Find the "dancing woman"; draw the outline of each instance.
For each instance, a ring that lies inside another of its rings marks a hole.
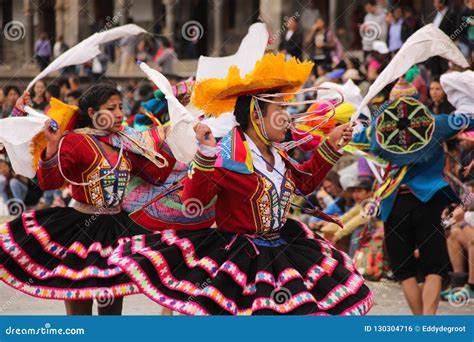
[[[171,171],[175,162],[174,158],[162,149],[158,131],[152,130],[145,134],[140,134],[122,126],[123,117],[121,95],[117,89],[109,85],[93,85],[81,98],[77,121],[77,129],[62,136],[60,132],[51,128],[51,120],[45,123],[44,134],[48,141],[46,150],[42,154],[37,174],[40,187],[44,190],[58,189],[68,182],[72,186],[73,207],[27,211],[16,219],[0,226],[0,276],[4,282],[16,289],[39,298],[65,300],[67,315],[92,315],[93,300],[97,299],[99,314],[120,314],[122,309],[122,296],[139,293],[137,286],[117,267],[108,267],[107,260],[120,239],[148,232],[136,224],[120,208],[130,176],[139,176],[151,182],[159,182],[165,180]]]
[[[278,148],[285,138],[289,116],[283,116],[281,103],[285,94],[273,97],[273,101],[266,101],[263,92],[280,92],[298,89],[309,75],[312,64],[283,61],[283,56],[266,55],[246,78],[231,84],[232,70],[226,80],[206,80],[196,84],[193,95],[193,104],[215,115],[232,109],[239,125],[222,138],[218,147],[210,129],[206,125],[196,124],[195,129],[199,148],[184,186],[183,199],[189,215],[201,211],[216,197],[216,229],[210,228],[190,230],[165,230],[158,234],[134,236],[130,241],[123,241],[108,261],[112,264],[121,267],[147,296],[159,304],[185,314],[197,315],[216,314],[248,315],[253,314],[333,315],[366,314],[373,304],[373,296],[347,255],[337,250],[328,242],[308,229],[304,224],[287,218],[294,193],[311,193],[322,180],[340,156],[335,146],[342,140],[344,145],[351,139],[352,131],[348,124],[337,127],[315,151],[310,160],[301,165],[297,164]]]

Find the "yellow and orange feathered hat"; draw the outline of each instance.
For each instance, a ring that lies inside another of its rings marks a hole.
[[[212,78],[196,82],[193,92],[192,99],[193,105],[206,113],[214,116],[218,116],[223,113],[233,111],[238,97],[245,95],[255,95],[272,92],[289,93],[289,95],[284,97],[284,101],[289,101],[294,95],[290,93],[296,92],[304,83],[309,76],[313,67],[313,62],[300,62],[295,57],[286,62],[284,54],[266,54],[257,62],[254,69],[242,78],[240,75],[240,71],[237,66],[230,67],[227,77],[223,79]]]

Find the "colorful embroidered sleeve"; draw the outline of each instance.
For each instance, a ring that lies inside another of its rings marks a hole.
[[[217,195],[219,188],[216,181],[219,171],[215,169],[214,165],[216,160],[216,156],[206,156],[200,151],[198,151],[193,159],[187,178],[184,183],[183,198],[184,203],[199,203],[205,206]]]
[[[165,181],[169,175],[172,171],[176,161],[172,154],[168,152],[162,148],[159,152],[168,162],[168,167],[160,168],[146,158],[137,155],[133,153],[128,153],[127,155],[132,164],[132,173],[142,178],[149,183],[157,185]]]
[[[293,178],[299,190],[306,194],[312,193],[315,189],[322,181],[326,175],[332,168],[342,155],[325,140],[318,146],[311,159],[296,167],[299,172],[296,171],[292,172]]]
[[[53,157],[48,160],[44,160],[45,154],[44,150],[41,156],[37,173],[39,186],[43,190],[49,190],[58,189],[63,186],[65,181],[60,172],[58,164],[60,158],[62,170],[65,176],[72,180],[74,171],[77,171],[80,160],[81,153],[79,153],[83,144],[82,138],[76,134],[67,134],[63,139],[60,154],[56,153]]]

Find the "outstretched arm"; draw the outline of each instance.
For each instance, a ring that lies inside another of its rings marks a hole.
[[[293,177],[299,190],[303,192],[303,194],[308,194],[314,191],[316,187],[320,184],[326,175],[342,155],[338,150],[347,144],[352,139],[352,128],[350,123],[348,123],[335,128],[328,136],[318,147],[310,160],[297,167],[298,171],[293,172]]]

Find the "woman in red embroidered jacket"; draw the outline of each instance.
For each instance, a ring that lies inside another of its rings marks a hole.
[[[95,85],[86,92],[81,99],[77,127],[82,127],[64,135],[50,128],[51,120],[46,123],[44,133],[48,141],[47,147],[42,155],[37,173],[39,185],[43,190],[58,189],[68,182],[72,187],[73,206],[66,208],[53,208],[26,212],[16,219],[0,227],[0,274],[3,281],[16,289],[36,297],[65,300],[67,315],[92,315],[93,299],[97,300],[99,314],[120,314],[122,309],[122,296],[139,293],[137,286],[117,267],[109,267],[107,259],[120,240],[133,235],[143,234],[149,231],[134,223],[121,208],[125,190],[131,176],[139,176],[151,182],[163,181],[170,173],[175,162],[172,156],[160,148],[161,141],[157,131],[149,131],[146,136],[125,129],[122,125],[123,116],[120,92],[110,85]]]
[[[240,315],[263,314],[323,315],[366,314],[373,304],[373,296],[347,255],[337,250],[327,241],[315,234],[303,224],[287,218],[293,196],[297,191],[307,194],[313,191],[340,156],[334,146],[343,139],[343,146],[351,139],[352,129],[347,125],[337,127],[317,149],[310,160],[299,166],[274,146],[284,141],[288,121],[281,123],[281,107],[277,103],[283,98],[275,98],[274,103],[260,101],[257,95],[266,90],[281,91],[281,87],[264,87],[261,82],[243,92],[243,86],[237,89],[234,114],[239,125],[222,138],[217,147],[211,131],[206,125],[198,124],[195,128],[199,148],[184,186],[183,199],[187,209],[184,215],[198,215],[217,196],[215,221],[217,229],[210,228],[190,230],[166,230],[158,234],[132,237],[131,241],[122,243],[109,259],[110,263],[121,267],[147,296],[159,304],[180,312],[193,315],[223,314]],[[209,96],[206,109],[211,111],[214,98]],[[277,71],[287,76],[284,66]],[[271,79],[266,68],[264,77]],[[195,90],[200,91],[198,83]]]

